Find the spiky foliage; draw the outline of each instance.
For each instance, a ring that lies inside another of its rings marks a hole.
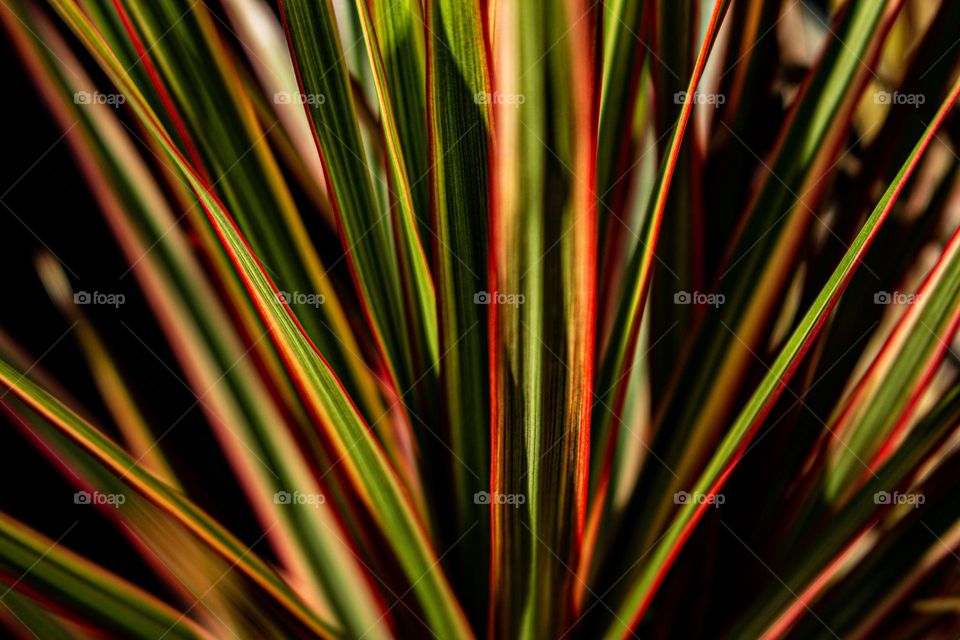
[[[951,350],[960,317],[960,242],[953,110],[958,94],[957,2],[717,0],[222,0],[4,0],[0,18],[127,262],[139,294],[95,287],[45,248],[35,270],[85,359],[93,386],[57,376],[5,335],[0,343],[0,401],[13,438],[23,437],[75,486],[77,494],[53,497],[84,522],[104,517],[146,563],[147,570],[93,562],[70,550],[74,530],[38,532],[20,518],[0,517],[0,619],[20,637],[323,638],[868,637],[956,637],[960,384]],[[141,358],[155,358],[189,389],[204,420],[158,421],[153,381],[125,374]],[[213,435],[222,462],[201,466],[167,436],[188,424],[187,449]],[[141,302],[167,345],[143,338],[116,310]],[[241,494],[249,509],[219,505],[217,491]],[[117,332],[131,334],[145,350],[132,354],[118,346]],[[25,482],[46,472],[24,468]]]

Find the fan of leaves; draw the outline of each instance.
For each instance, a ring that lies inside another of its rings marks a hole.
[[[98,394],[90,408],[10,337],[0,333],[0,402],[7,422],[75,486],[77,494],[55,497],[106,519],[167,588],[148,588],[124,566],[102,567],[69,550],[71,528],[51,540],[8,514],[0,517],[0,620],[22,637],[346,638],[843,637],[954,637],[957,629],[958,455],[960,384],[951,348],[960,320],[960,248],[954,108],[958,95],[960,3],[944,0],[733,0],[230,0],[4,0],[0,15],[9,38],[66,141],[140,292],[174,360],[169,363],[114,312],[126,297],[86,282],[50,251],[38,255],[35,271],[79,346]],[[123,373],[142,357],[156,358],[193,393],[195,403],[172,425],[156,420],[150,381]],[[186,457],[165,438],[195,407],[201,412],[226,465],[183,472]],[[258,537],[231,532],[198,479],[214,477],[241,490]],[[107,336],[116,330],[134,335],[145,351],[125,354]]]

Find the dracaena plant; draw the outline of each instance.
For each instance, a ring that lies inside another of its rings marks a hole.
[[[950,0],[277,0],[4,0],[0,13],[10,43],[75,160],[78,173],[127,264],[128,290],[86,280],[37,234],[37,260],[15,279],[45,290],[63,330],[76,344],[80,385],[0,333],[0,388],[7,442],[29,442],[51,466],[17,470],[18,480],[61,473],[77,492],[49,498],[78,517],[70,529],[38,531],[30,513],[0,516],[0,620],[18,637],[299,638],[956,637],[958,606],[960,380],[951,348],[960,318],[960,247],[955,130],[960,3]],[[152,358],[193,393],[195,412],[170,423],[157,419],[155,381],[127,373]],[[144,563],[140,569],[70,550],[84,523],[100,518]],[[212,440],[215,463],[189,468],[189,449]],[[157,341],[117,314],[138,304]],[[24,227],[60,212],[20,211],[3,202]],[[216,491],[242,496],[239,507],[224,510]],[[136,338],[143,351],[121,349],[117,333]]]

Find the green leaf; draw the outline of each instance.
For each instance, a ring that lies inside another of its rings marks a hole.
[[[191,619],[121,578],[102,569],[61,546],[61,542],[77,524],[72,525],[56,541],[48,539],[5,514],[0,514],[0,568],[17,586],[38,589],[62,606],[80,609],[105,628],[124,637],[151,639],[160,637],[200,639],[213,637]]]
[[[6,389],[96,459],[137,492],[173,516],[216,552],[234,565],[236,569],[249,577],[314,631],[323,636],[335,635],[331,626],[321,620],[269,566],[205,513],[189,500],[147,471],[112,441],[29,379],[0,359],[0,387]]]
[[[592,96],[597,52],[594,48],[596,8],[588,2],[571,2],[553,12],[544,0],[498,5],[492,30],[499,36],[493,53],[495,144],[492,187],[490,328],[494,434],[491,491],[493,539],[493,634],[499,637],[552,637],[562,632],[574,612],[556,606],[572,600],[585,523],[593,380],[597,263],[596,131],[592,125],[596,108]]]
[[[928,127],[893,182],[889,186],[817,298],[801,319],[777,357],[724,438],[694,486],[693,492],[705,495],[716,494],[724,484],[743,454],[750,441],[807,352],[859,264],[881,225],[888,215],[908,178],[912,175],[934,135],[960,94],[960,80],[957,80],[939,109],[936,118]],[[646,611],[663,575],[668,571],[680,549],[710,504],[682,504],[669,526],[644,563],[640,575],[631,581],[626,600],[618,609],[619,617],[635,625]],[[628,627],[617,621],[607,633],[607,637],[621,636]]]
[[[206,190],[200,178],[176,150],[135,88],[126,82],[122,73],[108,56],[103,56],[113,80],[124,89],[139,118],[170,156],[191,186],[235,267],[292,376],[312,417],[323,427],[348,476],[383,531],[421,604],[432,627],[439,633],[469,637],[470,631],[438,564],[438,560],[412,504],[379,445],[329,366],[306,335],[289,308],[278,299],[278,291],[232,220],[215,197]],[[69,4],[58,2],[58,7],[83,36],[91,49],[103,55],[104,46]]]
[[[479,523],[469,546],[456,550],[457,590],[464,595],[477,629],[486,625],[488,585],[476,578],[489,572],[489,511],[475,502],[476,493],[490,488],[490,407],[487,308],[480,299],[491,287],[488,278],[489,207],[488,168],[492,146],[492,112],[486,96],[492,95],[483,14],[479,1],[456,2],[448,0],[429,0],[425,3],[427,58],[427,111],[430,148],[430,215],[436,234],[433,251],[437,286],[437,310],[440,326],[442,410],[445,430],[442,436],[452,452],[447,475],[435,474],[434,482],[442,500],[450,504],[455,516],[440,533],[450,543],[475,523]]]
[[[281,5],[289,41],[303,95],[317,98],[308,102],[307,108],[351,270],[378,345],[406,410],[430,422],[434,420],[428,399],[435,397],[438,353],[435,295],[418,235],[409,185],[400,189],[386,209],[378,203],[367,155],[362,142],[354,99],[330,1],[285,0]],[[408,179],[393,116],[388,112],[382,116],[394,175],[404,182]],[[381,106],[392,106],[384,81],[385,72],[375,62],[377,88]],[[428,442],[428,436],[420,436],[421,444]]]
[[[599,198],[603,205],[598,215],[606,222],[601,224],[602,234],[606,232],[606,226],[620,224],[609,220],[608,207],[612,207],[612,196],[618,184],[623,181],[627,173],[618,166],[624,155],[624,141],[629,139],[632,117],[637,101],[637,87],[643,66],[642,59],[647,52],[642,37],[645,33],[643,15],[645,9],[649,10],[651,2],[638,0],[613,0],[604,3],[602,88],[600,103],[597,162],[597,183]]]
[[[390,1],[386,0],[363,0],[356,3],[363,27],[368,56],[374,69],[374,81],[377,88],[383,122],[384,134],[387,138],[390,155],[403,157],[393,161],[404,168],[404,177],[394,176],[402,191],[398,196],[405,212],[411,208],[416,220],[422,248],[429,258],[434,240],[430,219],[430,185],[429,180],[430,162],[429,137],[424,135],[427,125],[426,60],[425,27],[421,3],[411,0]]]
[[[194,390],[194,394],[250,499],[291,574],[330,601],[341,618],[358,617],[359,633],[377,626],[382,615],[375,594],[365,578],[365,567],[343,540],[350,538],[329,508],[317,509],[310,505],[277,505],[275,497],[279,492],[325,495],[314,478],[311,462],[299,450],[297,438],[264,390],[248,355],[260,340],[248,348],[231,330],[226,313],[215,305],[216,295],[188,250],[187,244],[145,167],[135,161],[130,142],[108,106],[91,114],[91,108],[73,105],[72,95],[92,88],[84,78],[74,78],[74,85],[61,73],[60,98],[75,120],[68,134],[72,142],[80,135],[94,151],[80,165],[92,184],[100,186],[95,192],[109,221],[144,287]],[[145,468],[161,453],[158,444],[180,421],[152,437],[132,404],[117,371],[113,370],[91,326],[77,307],[65,276],[48,263],[44,273],[58,304],[74,322],[82,343],[92,357],[96,376],[123,424],[132,425],[134,446],[130,451]],[[52,47],[61,44],[40,26]],[[142,232],[153,244],[139,240]],[[114,186],[115,194],[103,187],[107,184]],[[138,342],[143,340],[127,326]]]
[[[820,191],[808,187],[816,184],[818,168],[832,160],[839,138],[848,126],[857,91],[870,72],[861,60],[882,31],[878,28],[885,7],[869,0],[852,0],[833,29],[837,36],[826,41],[819,61],[803,85],[769,160],[758,159],[762,171],[732,246],[727,251],[712,292],[720,302],[714,313],[706,313],[687,341],[676,379],[671,380],[667,397],[661,398],[654,425],[655,437],[651,447],[659,462],[645,467],[639,486],[645,489],[633,495],[625,530],[639,522],[649,523],[634,549],[646,549],[665,529],[675,491],[686,490],[706,464],[732,417],[747,369],[766,336],[773,311],[781,301],[806,230],[817,214],[811,205]],[[628,287],[614,322],[612,347],[606,352],[602,378],[614,399],[622,389],[627,377],[620,378],[629,338],[636,333],[642,309],[634,304],[646,290]],[[643,273],[636,266],[652,264],[652,243],[647,240],[630,262],[628,274]],[[631,274],[630,285],[644,282]],[[674,295],[686,293],[692,297],[696,292],[674,291]]]
[[[900,304],[898,297],[905,297],[910,304],[881,350],[850,394],[848,400],[837,407],[836,416],[826,427],[833,437],[832,463],[828,471],[825,490],[827,499],[832,501],[849,488],[852,482],[878,464],[876,459],[889,455],[917,408],[918,404],[947,352],[960,322],[960,234],[955,234],[939,259],[915,294],[879,292],[874,295],[874,302]]]
[[[954,386],[935,407],[922,417],[908,435],[904,443],[836,513],[832,514],[825,528],[818,532],[813,544],[804,551],[803,561],[781,577],[787,588],[770,590],[768,595],[753,607],[743,623],[732,633],[732,637],[759,637],[767,630],[788,627],[804,609],[797,610],[795,593],[815,596],[822,588],[817,579],[821,573],[832,574],[836,569],[835,559],[864,532],[871,530],[884,514],[889,505],[877,504],[877,492],[891,493],[906,490],[910,480],[956,427],[960,416],[960,387]]]
[[[609,340],[601,359],[602,365],[598,376],[592,444],[596,460],[591,490],[598,493],[592,507],[597,510],[597,522],[608,505],[606,492],[609,485],[610,461],[619,433],[626,393],[631,380],[630,371],[637,348],[637,341],[651,281],[657,241],[670,195],[670,188],[680,156],[685,132],[692,114],[694,100],[686,100],[680,109],[661,163],[648,214],[643,223],[641,238],[626,267],[625,281],[622,287],[624,294],[618,303]],[[729,4],[723,0],[717,0],[714,4],[708,27],[701,44],[686,90],[688,95],[694,95],[700,82],[707,60]]]
[[[91,10],[94,22],[126,70],[155,69],[155,74],[136,85],[148,99],[157,117],[172,124],[165,127],[173,139],[184,140],[178,147],[190,160],[207,187],[218,195],[233,213],[259,255],[285,292],[322,296],[323,304],[297,306],[298,315],[312,339],[318,342],[352,393],[365,405],[369,400],[371,382],[363,361],[355,356],[359,349],[332,282],[307,233],[306,226],[268,142],[270,132],[281,125],[278,119],[261,126],[237,68],[216,32],[216,20],[206,5],[185,0],[164,0],[148,4],[124,2],[111,11]],[[138,44],[134,51],[125,52],[131,40]],[[274,94],[272,101],[296,98]],[[84,6],[104,4],[85,1]]]

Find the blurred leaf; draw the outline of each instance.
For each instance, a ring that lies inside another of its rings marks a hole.
[[[596,51],[593,43],[598,16],[588,2],[570,2],[555,13],[542,1],[498,7],[493,28],[499,37],[493,53],[494,76],[493,93],[496,150],[493,159],[491,250],[492,291],[489,295],[494,435],[490,500],[493,522],[493,625],[497,636],[530,638],[557,635],[570,621],[566,610],[559,616],[555,604],[571,600],[584,529],[589,457],[597,251],[596,134],[593,128]]]
[[[929,125],[895,179],[890,185],[812,306],[808,309],[716,451],[690,493],[713,495],[719,491],[743,455],[747,446],[820,331],[876,234],[879,227],[887,217],[906,181],[912,174],[940,125],[960,94],[960,80],[957,80],[941,106],[934,121]],[[652,597],[692,530],[710,506],[707,502],[697,503],[688,502],[680,507],[679,511],[644,563],[640,576],[632,581],[626,601],[620,608],[623,617],[635,624],[646,611]],[[625,625],[618,621],[609,634],[620,636]]]
[[[437,311],[440,329],[442,409],[445,431],[440,436],[451,452],[447,464],[432,471],[434,489],[440,503],[451,504],[454,518],[441,528],[442,538],[448,546],[479,522],[468,545],[455,550],[457,571],[453,573],[475,626],[482,629],[485,624],[489,586],[476,578],[490,572],[488,509],[476,503],[477,492],[490,490],[490,365],[488,361],[488,309],[482,297],[494,295],[489,277],[489,188],[488,165],[493,148],[490,64],[484,30],[482,3],[478,1],[427,0],[425,5],[426,25],[427,131],[430,148],[430,213],[435,235],[433,252],[437,287]]]
[[[56,542],[44,537],[4,514],[0,514],[0,566],[11,584],[20,584],[41,590],[63,606],[80,607],[87,612],[96,612],[98,623],[118,634],[133,638],[155,638],[161,636],[173,638],[209,638],[213,637],[190,619],[131,584],[74,554],[61,546],[60,541],[74,527],[70,527]]]

